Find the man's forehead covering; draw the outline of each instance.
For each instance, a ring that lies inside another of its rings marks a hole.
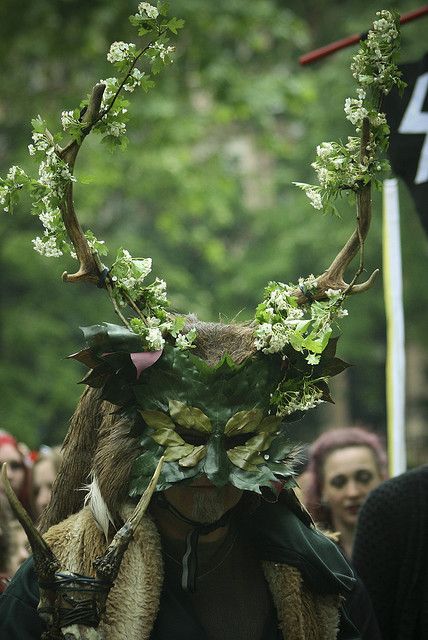
[[[203,410],[213,422],[217,423],[222,415],[226,418],[241,410],[257,407],[267,413],[269,407],[271,395],[284,375],[281,356],[276,354],[268,355],[256,352],[238,363],[223,349],[227,346],[239,345],[239,337],[234,328],[223,324],[222,336],[212,336],[218,339],[224,338],[219,345],[204,345],[201,351],[205,356],[208,352],[213,360],[213,352],[224,353],[217,363],[213,364],[187,350],[182,351],[170,345],[166,345],[160,358],[138,376],[131,356],[142,348],[137,336],[124,328],[106,324],[84,329],[89,348],[72,356],[94,369],[82,381],[90,386],[102,389],[102,397],[116,405],[128,407],[136,404],[139,409],[168,411],[169,401],[175,400]]]

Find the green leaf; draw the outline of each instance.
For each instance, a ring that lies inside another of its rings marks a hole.
[[[182,28],[184,24],[185,23],[183,19],[179,19],[175,17],[174,17],[168,21],[166,25],[166,26],[172,33],[177,34],[178,30]]]
[[[170,446],[166,449],[164,454],[166,462],[171,461],[175,461],[186,457],[191,455],[194,449],[193,445],[187,444],[181,444],[183,445]]]
[[[245,445],[242,446],[234,447],[226,452],[229,459],[234,465],[244,470],[249,471],[254,471],[257,469],[257,465],[264,463],[264,458],[257,452]]]
[[[168,429],[175,430],[175,424],[168,415],[162,412],[158,411],[150,410],[140,411],[140,413],[149,427],[153,429]]]
[[[260,424],[263,414],[263,410],[256,408],[244,411],[239,411],[228,420],[225,426],[224,433],[229,437],[236,434],[245,433],[250,433],[256,431],[259,424]]]
[[[209,419],[199,408],[188,406],[184,403],[177,400],[169,400],[169,411],[171,416],[176,423],[181,426],[188,429],[193,429],[200,432],[207,433],[211,433],[212,429],[211,421]]]
[[[180,466],[185,467],[193,467],[203,459],[206,455],[206,445],[199,445],[201,446],[194,447],[192,452],[179,460]]]
[[[170,447],[183,446],[185,442],[176,432],[168,428],[156,428],[155,432],[152,435],[153,440],[158,443],[166,447]],[[185,454],[182,455],[186,455],[191,452],[189,451]]]

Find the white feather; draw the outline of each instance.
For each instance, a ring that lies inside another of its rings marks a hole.
[[[91,483],[85,486],[87,493],[85,500],[85,506],[89,506],[89,507],[96,522],[99,527],[103,532],[107,541],[108,538],[109,523],[114,524],[113,519],[103,498],[100,491],[96,476],[93,473]]]

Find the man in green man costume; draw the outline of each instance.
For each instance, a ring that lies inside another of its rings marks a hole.
[[[20,570],[0,600],[0,633],[7,640],[277,640],[379,640],[377,626],[365,594],[336,545],[318,530],[294,494],[293,460],[296,454],[285,433],[286,423],[324,401],[330,401],[327,380],[347,367],[335,354],[337,341],[332,331],[337,319],[347,314],[342,305],[348,294],[365,290],[373,281],[355,284],[362,271],[362,247],[370,225],[370,187],[381,167],[376,151],[386,147],[386,124],[378,110],[379,98],[400,80],[394,62],[398,44],[398,17],[383,11],[353,62],[359,97],[345,101],[345,112],[359,134],[342,143],[324,143],[317,148],[318,187],[301,185],[316,208],[331,207],[331,200],[345,190],[357,196],[357,229],[322,276],[299,279],[298,285],[270,282],[252,323],[237,325],[198,322],[193,316],[179,316],[167,310],[164,282],[142,283],[151,269],[150,259],[135,259],[123,249],[109,270],[103,266],[76,220],[73,203],[73,167],[81,144],[92,130],[102,134],[118,125],[121,90],[139,84],[143,76],[137,67],[145,52],[157,69],[171,54],[164,35],[180,23],[168,20],[166,5],[141,2],[131,21],[143,36],[154,34],[155,40],[140,51],[132,44],[114,42],[107,57],[118,69],[120,77],[99,82],[82,110],[62,113],[73,140],[60,148],[42,120],[36,118],[31,153],[42,158],[37,182],[16,166],[1,183],[1,196],[11,207],[22,187],[28,186],[47,228],[35,244],[52,252],[65,249],[67,232],[81,264],[77,274],[63,276],[70,281],[86,279],[107,289],[123,325],[104,324],[83,328],[87,346],[73,357],[91,368],[65,440],[63,462],[42,525],[43,539],[20,512],[35,554]],[[344,270],[361,249],[360,267],[349,285],[344,282]],[[55,215],[47,221],[46,204],[55,208]],[[8,498],[19,509],[6,483]],[[133,318],[122,315],[127,304]]]
[[[89,635],[90,622],[85,615],[73,619],[73,625],[63,624],[72,637],[83,638],[172,640],[177,639],[277,639],[335,638],[339,627],[339,638],[376,638],[376,628],[369,605],[363,601],[360,616],[365,628],[358,631],[345,600],[356,594],[354,575],[333,542],[318,531],[293,495],[292,449],[284,434],[284,423],[272,411],[271,399],[284,375],[299,375],[294,363],[283,356],[263,354],[254,349],[254,327],[199,323],[189,319],[185,330],[197,329],[196,347],[191,353],[167,344],[162,353],[138,351],[139,337],[116,325],[101,325],[85,329],[89,347],[75,356],[93,368],[84,381],[90,386],[83,395],[71,423],[65,445],[64,462],[44,525],[46,539],[62,569],[86,576],[95,576],[93,561],[101,555],[145,489],[161,456],[165,457],[154,496],[123,557],[114,585],[110,590],[96,636]],[[11,583],[0,605],[1,627],[7,638],[25,640],[40,638],[45,626],[36,611],[39,597],[33,564],[30,560]],[[90,471],[92,479],[84,506],[82,493],[72,490],[81,487]],[[318,367],[332,367],[337,360],[332,352],[323,355]]]

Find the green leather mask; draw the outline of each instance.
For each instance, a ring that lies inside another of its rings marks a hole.
[[[143,352],[140,337],[121,326],[106,324],[83,329],[89,348],[72,356],[93,368],[83,381],[90,386],[102,388],[102,398],[122,407],[135,425],[133,434],[140,437],[141,452],[133,464],[129,490],[131,497],[143,494],[161,456],[166,458],[157,487],[160,492],[178,482],[186,483],[203,474],[216,486],[231,484],[240,489],[261,493],[263,487],[277,494],[283,486],[294,486],[291,460],[294,448],[284,434],[284,418],[277,416],[272,402],[279,385],[293,383],[293,371],[306,376],[304,359],[292,365],[282,355],[256,353],[238,365],[227,355],[214,367],[192,353],[167,344],[155,357]],[[150,363],[141,371],[136,371],[135,356],[151,357]],[[326,354],[322,357],[330,363],[335,361],[334,354]]]

